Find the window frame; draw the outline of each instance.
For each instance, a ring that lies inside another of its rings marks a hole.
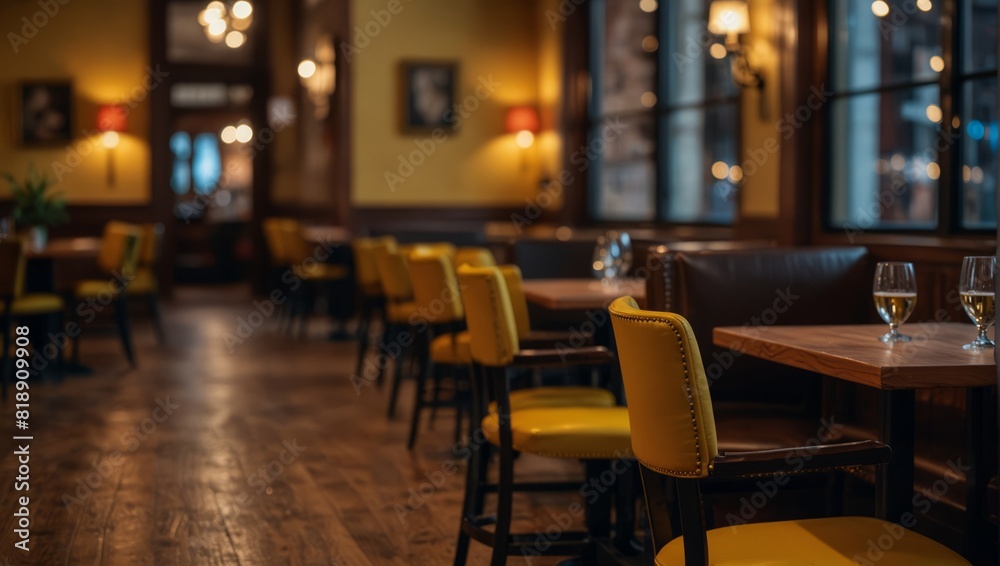
[[[742,165],[744,161],[742,133],[743,105],[743,89],[737,86],[734,95],[707,97],[694,102],[676,103],[667,101],[668,77],[664,67],[672,62],[664,47],[670,37],[671,11],[665,7],[668,0],[661,0],[654,15],[655,21],[654,32],[660,47],[656,51],[653,85],[657,100],[654,107],[623,111],[613,114],[603,113],[600,107],[605,35],[604,6],[608,0],[589,0],[587,6],[588,23],[586,27],[590,92],[587,99],[584,127],[586,143],[591,143],[603,122],[613,115],[624,119],[647,118],[653,121],[654,148],[650,157],[654,162],[653,218],[649,220],[600,218],[595,210],[601,185],[600,175],[604,161],[600,160],[586,172],[583,213],[586,224],[596,226],[624,225],[655,228],[699,228],[715,237],[731,237],[734,229],[740,222],[742,213],[742,183],[737,185],[732,219],[728,222],[694,221],[674,221],[667,218],[669,154],[671,143],[663,131],[662,124],[672,114],[685,111],[704,111],[732,104],[738,126],[734,133],[737,162],[733,165]],[[706,15],[711,0],[701,0],[705,5]]]
[[[833,233],[847,233],[846,222],[838,225],[833,219],[834,189],[833,185],[834,117],[833,108],[835,100],[845,100],[858,96],[899,92],[934,85],[938,87],[942,118],[937,135],[947,137],[954,135],[953,118],[961,116],[964,104],[962,88],[967,82],[998,77],[998,69],[963,72],[960,40],[962,36],[961,12],[963,3],[972,0],[951,0],[942,3],[941,24],[941,55],[947,63],[946,72],[938,73],[937,80],[920,80],[898,81],[862,89],[846,89],[833,94],[822,110],[822,131],[818,137],[818,146],[813,153],[820,164],[821,177],[818,183],[819,193],[815,199],[813,239],[827,241]],[[964,118],[959,127],[956,142],[939,154],[938,164],[941,170],[937,191],[937,226],[932,229],[902,227],[864,228],[864,233],[876,238],[897,236],[925,237],[932,239],[990,237],[996,233],[997,227],[967,228],[963,226],[961,163],[965,148],[965,137],[961,130],[965,124]],[[834,55],[832,7],[833,3],[848,0],[824,0],[816,3],[815,32],[815,53],[812,59],[816,66],[815,81],[810,83],[810,76],[804,76],[798,79],[800,89],[808,88],[807,84],[832,84],[833,72],[832,59]]]

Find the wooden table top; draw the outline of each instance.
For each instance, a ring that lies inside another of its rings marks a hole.
[[[338,243],[348,243],[351,239],[351,233],[347,228],[338,226],[307,226],[302,228],[306,240],[313,242]]]
[[[62,238],[50,240],[45,249],[39,251],[29,250],[27,255],[29,259],[37,258],[46,259],[62,259],[85,258],[93,258],[97,257],[100,247],[100,238],[92,237],[77,237],[75,238]]]
[[[527,300],[546,308],[554,310],[586,310],[606,308],[612,301],[621,296],[630,295],[641,305],[645,303],[645,281],[633,279],[624,280],[617,286],[605,286],[597,279],[534,279],[523,281],[524,289]]]
[[[783,326],[761,327],[716,327],[713,333],[713,344],[760,358],[880,389],[906,389],[948,387],[974,387],[996,385],[997,376],[993,350],[977,352],[963,350],[961,346],[975,339],[976,329],[972,324],[952,323],[918,323],[902,325],[900,332],[914,339],[909,343],[884,344],[876,338],[888,332],[888,325]],[[991,327],[990,337],[996,334]]]

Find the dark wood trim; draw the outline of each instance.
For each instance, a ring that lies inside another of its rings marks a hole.
[[[815,0],[777,0],[775,4],[775,16],[777,20],[778,84],[780,91],[780,116],[788,115],[807,100],[810,86],[814,80],[817,58],[814,47],[817,43],[815,20]],[[812,185],[817,179],[810,179],[812,169],[800,166],[812,156],[820,128],[816,127],[819,117],[815,117],[807,123],[788,140],[783,140],[779,161],[779,192],[778,241],[783,245],[791,246],[805,244],[809,239]]]
[[[512,215],[524,213],[524,207],[354,207],[350,226],[356,233],[361,234],[371,231],[424,231],[431,232],[454,231],[482,231],[486,222],[511,222]]]
[[[563,186],[563,204],[559,220],[564,224],[573,226],[585,223],[587,219],[587,205],[589,185],[587,171],[579,172],[579,165],[571,163],[572,155],[588,143],[588,114],[590,82],[589,65],[589,32],[591,3],[587,1],[577,7],[562,23],[564,27],[563,50],[563,75],[562,88],[563,96],[561,137],[563,141],[562,171],[572,174],[572,181]],[[561,175],[555,174],[551,178],[558,179]]]
[[[335,19],[333,23],[334,42],[338,52],[336,59],[337,83],[333,98],[333,130],[335,134],[333,156],[335,173],[332,187],[335,197],[336,208],[330,218],[335,224],[344,226],[349,225],[353,216],[351,198],[353,174],[352,167],[353,148],[351,135],[353,118],[352,106],[353,102],[352,90],[353,86],[352,68],[339,51],[340,41],[351,42],[351,2],[341,1],[334,1]]]

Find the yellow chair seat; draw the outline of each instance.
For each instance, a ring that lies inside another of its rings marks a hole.
[[[709,561],[713,566],[781,566],[802,565],[825,566],[849,566],[872,563],[882,566],[934,566],[969,565],[967,561],[942,545],[916,533],[877,519],[864,517],[838,517],[832,518],[745,524],[732,527],[724,526],[707,532]],[[659,566],[684,564],[683,537],[678,537],[666,545],[656,556],[655,563]]]
[[[126,293],[130,295],[143,295],[156,294],[158,286],[155,277],[150,269],[146,268],[141,268],[136,271],[134,279],[129,284]]]
[[[295,275],[304,279],[318,281],[331,281],[345,279],[348,277],[349,273],[348,269],[342,265],[338,265],[322,263],[311,263],[307,265],[296,265],[293,269]]]
[[[627,408],[623,407],[557,407],[525,409],[511,413],[511,423],[513,450],[543,456],[576,459],[612,459],[631,456],[631,438]],[[499,447],[499,428],[497,414],[491,413],[482,420],[482,427],[488,441]]]
[[[107,279],[109,280],[85,280],[77,283],[74,292],[77,299],[84,299],[94,297],[111,296],[115,296],[121,292],[121,284],[116,280]]]
[[[511,391],[509,395],[512,412],[526,409],[564,407],[614,407],[617,400],[611,391],[595,387],[577,386],[553,387],[535,387]],[[491,402],[488,410],[492,413],[496,413],[496,402]]]
[[[31,293],[22,296],[14,301],[11,310],[12,316],[27,316],[60,312],[65,309],[65,305],[63,299],[58,295],[46,293]]]
[[[470,344],[470,337],[468,331],[463,331],[453,334],[445,334],[435,337],[432,341],[430,347],[430,357],[433,362],[438,364],[457,365],[468,365],[472,363]]]
[[[416,303],[412,302],[389,302],[386,306],[386,318],[390,323],[401,324],[410,324],[411,317],[417,313]]]

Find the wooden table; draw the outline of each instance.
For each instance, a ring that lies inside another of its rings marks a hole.
[[[98,254],[100,246],[100,238],[92,237],[79,237],[75,238],[64,238],[51,240],[44,250],[29,250],[27,256],[30,259],[38,258],[55,259],[96,258]]]
[[[645,301],[645,281],[633,279],[624,280],[617,286],[605,286],[597,279],[536,279],[523,281],[525,296],[528,301],[552,310],[589,310],[606,309],[615,298],[627,295],[633,296],[641,306]]]
[[[713,344],[760,358],[875,388],[881,391],[881,439],[893,449],[892,461],[879,469],[879,515],[896,523],[907,513],[913,512],[915,388],[969,388],[967,411],[971,469],[967,478],[967,515],[970,522],[966,531],[972,541],[984,520],[985,478],[979,478],[977,469],[982,467],[983,433],[981,423],[986,388],[995,385],[997,377],[993,350],[967,351],[961,348],[977,335],[973,324],[947,323],[903,324],[899,331],[913,338],[911,343],[882,344],[877,338],[887,332],[887,325],[736,327],[716,327],[713,333]]]

